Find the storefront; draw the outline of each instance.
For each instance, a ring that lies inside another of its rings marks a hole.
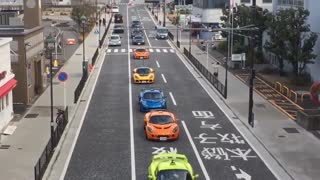
[[[17,81],[13,78],[16,76],[12,73],[11,68],[10,47],[10,42],[13,40],[10,38],[0,38],[0,52],[1,56],[0,61],[0,132],[2,131],[4,127],[6,127],[13,117],[14,113],[13,112],[13,108],[12,91],[16,86],[17,85]]]

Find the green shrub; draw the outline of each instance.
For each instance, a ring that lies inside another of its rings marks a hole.
[[[218,46],[218,49],[222,51],[227,51],[228,46],[227,48],[227,42],[225,41],[222,42],[220,42]]]
[[[305,73],[299,76],[297,76],[295,75],[291,76],[290,82],[295,85],[298,86],[307,86],[311,84],[312,80],[311,76],[309,75],[311,74]]]

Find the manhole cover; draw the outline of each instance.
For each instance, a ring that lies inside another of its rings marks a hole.
[[[295,128],[282,128],[288,133],[299,133],[299,131]]]
[[[257,107],[260,108],[264,108],[267,107],[263,104],[258,103],[254,105]]]
[[[35,118],[40,114],[28,114],[24,117],[27,118]]]
[[[10,145],[2,145],[1,144],[0,149],[9,149]]]

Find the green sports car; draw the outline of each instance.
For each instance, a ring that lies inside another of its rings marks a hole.
[[[170,153],[160,153],[162,154],[155,155],[153,156],[152,161],[148,169],[148,180],[192,180],[196,179],[199,175],[198,174],[194,174],[192,166],[190,165],[186,156],[182,154]]]

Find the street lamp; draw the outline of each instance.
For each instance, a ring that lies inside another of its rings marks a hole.
[[[52,61],[53,59],[52,52],[55,48],[55,46],[56,42],[54,36],[53,38],[51,34],[47,37],[46,41],[47,43],[47,48],[49,49],[50,57],[50,110],[51,116],[50,125],[51,139],[51,143],[53,149],[55,145],[54,129],[53,112],[53,78],[52,66],[53,62]]]
[[[178,37],[179,33],[179,10],[177,9],[176,15],[177,13],[176,19],[177,33],[177,39],[176,37],[177,45],[178,43],[179,39],[178,41],[179,35]]]
[[[88,73],[87,68],[88,70],[87,65],[87,64],[85,60],[85,24],[87,20],[86,16],[82,15],[80,18],[82,25],[83,31],[82,29],[83,43],[83,60],[82,64],[83,74],[83,78],[86,79],[87,79]]]

